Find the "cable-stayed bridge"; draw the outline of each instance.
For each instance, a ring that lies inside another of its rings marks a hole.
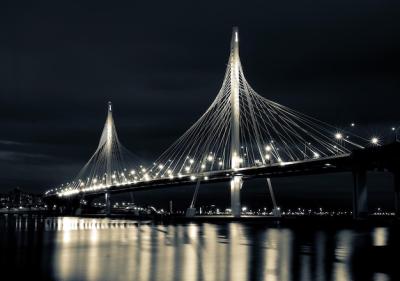
[[[74,180],[59,187],[46,191],[46,196],[64,198],[80,195],[90,196],[105,194],[108,208],[111,193],[166,187],[180,185],[196,185],[195,194],[187,214],[193,215],[195,211],[194,206],[200,184],[207,182],[230,181],[232,216],[239,217],[241,212],[240,192],[244,178],[263,177],[267,178],[268,187],[274,199],[271,181],[271,177],[349,171],[353,171],[355,180],[354,215],[358,216],[367,212],[366,199],[366,171],[372,169],[391,170],[396,176],[396,198],[399,198],[398,164],[392,159],[393,155],[400,156],[398,144],[382,146],[377,136],[367,139],[339,129],[326,123],[265,98],[254,91],[245,78],[239,56],[239,33],[235,27],[232,34],[230,54],[223,82],[215,99],[203,115],[150,166],[143,166],[119,141],[114,123],[111,103],[109,103],[106,122],[96,151]],[[274,198],[275,212],[280,213]]]

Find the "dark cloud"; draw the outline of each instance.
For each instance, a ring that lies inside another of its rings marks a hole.
[[[253,88],[265,97],[338,126],[346,126],[353,121],[360,125],[360,133],[387,135],[387,129],[398,123],[400,44],[400,5],[398,1],[299,1],[201,1],[201,5],[186,1],[131,1],[123,2],[97,1],[81,3],[84,1],[2,2],[0,9],[0,157],[0,191],[19,185],[30,190],[43,191],[46,187],[61,183],[71,178],[95,149],[104,121],[107,100],[112,100],[115,108],[115,118],[121,141],[132,151],[150,161],[156,157],[201,115],[216,95],[222,81],[228,57],[231,27],[238,24],[241,34],[241,58],[247,78]],[[317,178],[309,183],[310,189],[316,191],[323,178]],[[331,186],[328,194],[335,194],[335,188]]]

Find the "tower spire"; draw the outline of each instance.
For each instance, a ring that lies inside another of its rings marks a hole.
[[[239,30],[237,26],[236,26],[232,28],[231,49],[231,55],[235,54],[235,52],[238,56],[239,50]]]

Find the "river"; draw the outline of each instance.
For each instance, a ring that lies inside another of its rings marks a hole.
[[[0,262],[1,276],[10,276],[0,280],[133,280],[137,281],[158,280],[162,281],[243,280],[287,281],[294,280],[338,280],[372,280],[376,281],[399,280],[400,265],[396,266],[390,255],[398,246],[399,231],[394,226],[365,226],[361,227],[309,224],[283,225],[276,224],[237,222],[162,224],[158,223],[118,219],[96,218],[26,216],[10,215],[0,215]]]

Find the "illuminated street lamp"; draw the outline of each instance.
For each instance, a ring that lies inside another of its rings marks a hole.
[[[343,138],[343,137],[342,133],[338,132],[335,134],[335,138],[338,142],[342,140]],[[336,153],[339,153],[339,148],[336,144],[334,147],[336,149]]]
[[[400,128],[400,127],[395,128],[397,127],[392,127],[391,129],[393,133],[394,131],[394,134],[395,142],[399,141],[398,138],[398,132]]]
[[[378,145],[379,143],[379,139],[376,137],[372,137],[371,139],[371,143],[374,145]]]

